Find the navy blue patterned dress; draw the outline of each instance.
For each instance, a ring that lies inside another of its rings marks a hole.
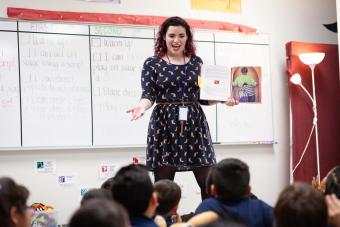
[[[148,131],[147,142],[146,163],[149,169],[152,170],[159,166],[172,166],[176,167],[177,171],[184,171],[191,170],[195,167],[210,166],[216,163],[215,155],[207,121],[200,104],[207,104],[207,101],[199,100],[199,93],[198,78],[202,61],[198,56],[191,57],[188,63],[184,65],[174,65],[156,56],[147,58],[144,64],[141,77],[142,91],[142,98],[147,99],[156,104],[151,116]],[[188,116],[182,127],[179,119],[179,106],[183,105],[188,107]]]

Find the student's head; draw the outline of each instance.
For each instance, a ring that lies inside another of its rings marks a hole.
[[[89,201],[96,198],[100,198],[106,200],[112,200],[112,195],[111,191],[110,191],[106,189],[91,189],[83,195],[81,202],[81,206],[82,206]]]
[[[339,200],[340,198],[340,166],[336,166],[329,172],[326,178],[325,185],[325,194],[335,194]]]
[[[323,227],[327,226],[327,207],[322,193],[317,191],[309,185],[305,183],[294,183],[283,190],[280,195],[274,209],[274,215],[276,226],[277,227],[297,226],[300,227]]]
[[[158,202],[159,204],[156,210],[156,213],[161,215],[165,215],[174,214],[176,211],[181,198],[181,190],[177,183],[167,179],[157,181],[154,185],[154,189],[157,195]]]
[[[102,189],[106,189],[111,191],[111,188],[113,184],[114,178],[115,177],[110,177],[112,178],[109,178],[105,181],[102,183],[101,187]]]
[[[247,164],[238,159],[229,158],[221,161],[216,164],[212,171],[212,182],[214,190],[216,191],[217,197],[223,201],[236,201],[241,199],[248,194],[250,189],[249,185],[250,177],[249,169]]]
[[[141,165],[130,164],[130,165],[123,167],[117,172],[112,188],[112,194],[113,198],[124,206],[128,210],[129,215],[133,216],[144,215],[146,211],[150,212],[150,206],[154,203],[155,196],[153,186],[147,170],[145,166]],[[151,212],[154,213],[156,206],[155,204],[154,207],[151,207]]]
[[[158,32],[157,37],[155,44],[155,55],[162,57],[166,55],[170,50],[170,54],[180,53],[182,56],[183,52],[186,56],[195,56],[195,47],[193,41],[193,36],[189,24],[183,19],[179,17],[170,17],[163,22],[160,27]]]
[[[69,227],[91,227],[95,226],[106,227],[129,227],[129,221],[128,216],[125,210],[121,205],[117,203],[112,200],[106,200],[96,198],[98,199],[93,199],[89,201],[79,208],[73,215],[70,220]]]
[[[1,177],[0,180],[0,227],[13,227],[17,226],[24,227],[29,227],[31,224],[31,211],[27,207],[27,200],[29,195],[29,191],[23,186],[17,184],[11,178],[5,177]]]

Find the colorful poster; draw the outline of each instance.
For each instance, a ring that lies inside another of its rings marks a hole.
[[[241,0],[192,0],[192,9],[199,9],[213,11],[221,12],[234,13],[241,13]]]

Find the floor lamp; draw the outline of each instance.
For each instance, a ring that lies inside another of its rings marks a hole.
[[[314,72],[315,66],[321,62],[324,59],[325,53],[317,52],[313,52],[311,53],[304,53],[299,55],[299,58],[304,64],[309,66],[311,70],[312,74],[312,82],[313,96],[311,96],[307,89],[303,86],[301,82],[301,78],[300,74],[295,74],[289,79],[292,83],[300,86],[308,96],[312,102],[313,106],[313,111],[314,115],[313,122],[313,127],[306,145],[299,162],[298,161],[297,165],[293,168],[292,175],[300,163],[303,157],[309,143],[313,130],[315,130],[316,151],[317,167],[317,177],[319,184],[320,182],[320,169],[319,148],[318,136],[317,109],[317,103],[315,89],[315,85]]]

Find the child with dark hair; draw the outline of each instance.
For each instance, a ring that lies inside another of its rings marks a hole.
[[[340,166],[337,166],[333,168],[328,174],[325,181],[325,193],[326,195],[335,194],[339,200],[340,198]]]
[[[211,173],[211,194],[215,195],[215,197],[204,200],[196,209],[196,214],[205,212],[206,211],[213,211],[220,216],[229,215],[233,217],[238,217],[246,222],[249,227],[271,227],[273,224],[273,208],[261,200],[257,199],[250,199],[250,188],[249,184],[250,178],[249,168],[247,164],[237,159],[229,158],[223,160],[216,164]]]
[[[154,189],[156,193],[159,205],[158,206],[156,210],[156,214],[161,216],[165,219],[167,227],[174,223],[181,222],[181,218],[178,214],[177,211],[178,207],[181,197],[181,190],[179,186],[179,185],[172,181],[167,179],[163,179],[158,181],[154,184]]]
[[[294,183],[282,191],[277,202],[274,210],[275,220],[275,227],[286,227],[290,226],[305,227],[327,227],[327,207],[323,195],[309,185],[305,183]]]
[[[214,170],[214,165],[210,170],[207,177],[206,182],[206,191],[207,189],[206,193],[208,194],[208,197],[215,197],[217,196],[215,192],[216,191],[211,191],[211,187],[213,183],[212,180],[212,173]],[[252,193],[250,191],[249,197],[252,199],[258,199],[258,197]]]
[[[108,200],[96,198],[88,201],[75,212],[71,218],[70,222],[69,227],[92,227],[96,226],[105,227],[129,227],[129,221],[128,216],[124,208],[120,205],[112,200]]]
[[[328,210],[328,216],[329,224],[332,226],[336,227],[340,227],[340,166],[336,166],[329,171],[327,175],[322,181],[319,188],[317,189],[324,189],[324,191],[323,191],[326,196],[326,202]]]
[[[107,200],[112,200],[112,194],[110,190],[99,188],[101,189],[92,189],[85,193],[82,198],[81,202],[81,206],[82,206],[90,200],[97,198],[99,198]]]
[[[31,211],[27,207],[27,201],[29,194],[29,192],[25,186],[19,185],[12,179],[8,177],[1,177],[0,180],[0,227],[27,227],[31,226]]]
[[[152,219],[155,213],[156,207],[158,206],[157,197],[147,170],[144,165],[136,164],[130,164],[130,165],[123,167],[119,170],[115,176],[114,182],[112,186],[112,195],[114,200],[122,204],[127,210],[129,214],[132,227],[139,226],[146,226],[155,227],[157,226]]]

